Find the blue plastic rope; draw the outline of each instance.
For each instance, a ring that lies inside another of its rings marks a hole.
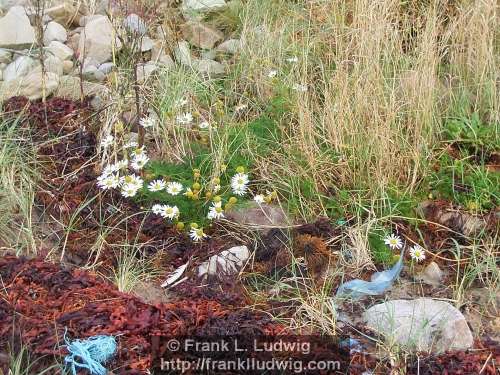
[[[88,369],[91,375],[107,375],[107,369],[102,365],[113,356],[117,348],[117,344],[115,338],[112,336],[99,335],[101,336],[94,336],[84,340],[75,340],[71,342],[68,341],[65,333],[64,338],[68,352],[70,353],[64,359],[66,364],[70,366],[73,375],[76,375],[76,368],[83,368]]]

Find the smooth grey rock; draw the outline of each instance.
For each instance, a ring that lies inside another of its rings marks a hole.
[[[200,73],[212,77],[220,77],[226,73],[226,69],[224,65],[216,61],[207,59],[200,59],[202,60],[197,60],[192,63],[193,68]]]
[[[129,32],[134,33],[141,35],[145,35],[147,31],[147,27],[145,22],[136,14],[130,14],[124,19],[123,24],[123,25]]]
[[[105,74],[101,71],[94,65],[88,64],[84,64],[84,66],[82,70],[82,75],[84,79],[85,80],[93,82],[102,82],[105,78]]]
[[[15,49],[22,49],[31,47],[35,42],[35,29],[31,26],[30,21],[23,7],[13,6],[6,15],[0,18],[0,47]]]
[[[44,41],[44,45],[48,46],[52,41],[66,42],[67,40],[67,33],[65,28],[60,24],[54,21],[50,21],[47,25],[44,31],[44,36],[43,34]]]
[[[79,100],[81,96],[80,87],[80,77],[64,76],[60,78],[60,83],[58,88],[55,94],[56,96],[70,99],[75,100]],[[83,87],[83,96],[91,96],[103,98],[107,97],[109,94],[109,90],[102,84],[83,81],[82,85]]]
[[[39,65],[39,61],[35,60],[35,59],[28,56],[21,55],[8,65],[3,72],[3,77],[4,81],[9,82],[7,81],[15,80],[21,77],[26,75],[31,72]]]
[[[181,8],[183,12],[191,13],[194,12],[210,12],[222,9],[228,4],[223,0],[183,0]]]
[[[9,64],[12,60],[12,54],[10,51],[0,48],[0,63],[2,63]]]
[[[63,74],[67,75],[71,73],[73,71],[74,65],[72,61],[70,60],[64,60],[62,64],[63,68]]]
[[[443,272],[439,267],[437,263],[433,262],[432,262],[418,275],[417,279],[418,279],[427,284],[435,286],[441,285],[443,278]]]
[[[206,49],[210,49],[214,47],[216,43],[223,39],[223,33],[208,26],[200,22],[194,21],[190,21],[181,26],[181,30],[185,39],[189,41],[191,45],[201,48]]]
[[[151,62],[148,62],[143,64],[139,64],[137,67],[137,79],[139,83],[144,83],[158,67],[155,63]]]
[[[260,205],[252,201],[248,206],[229,211],[226,214],[227,219],[241,225],[247,226],[260,231],[264,234],[268,233],[273,227],[288,227],[291,223],[285,212],[278,205],[270,204],[262,204]]]
[[[57,57],[52,55],[49,55],[44,59],[44,63],[46,71],[49,72],[53,73],[59,76],[60,78],[63,74],[63,65],[62,60]],[[37,68],[38,70],[39,68],[41,73],[41,68],[39,65]]]
[[[113,45],[114,42],[117,51],[121,48],[121,44],[118,40],[114,38],[114,32],[112,24],[106,16],[98,16],[86,24],[83,31],[81,32],[79,41],[78,52],[81,60],[91,58],[97,64],[99,64],[107,61],[111,58]]]
[[[36,71],[17,79],[6,82],[2,82],[0,86],[0,102],[14,96],[25,96],[31,100],[41,99],[44,93],[46,98],[53,93],[57,88],[59,83],[59,76],[53,73],[49,72],[44,75],[45,79],[42,79],[41,71]]]
[[[153,40],[146,36],[143,36],[141,42],[141,52],[146,52],[152,50],[153,46],[154,45]]]
[[[112,71],[115,65],[111,62],[106,62],[108,63],[104,63],[100,65],[99,66],[98,68],[103,74],[108,75]]]
[[[217,56],[217,54],[215,50],[204,50],[206,51],[202,51],[201,55],[201,59],[205,59],[212,60],[216,58]]]
[[[73,52],[74,53],[72,49],[66,45],[58,41],[52,41],[47,48],[48,51],[53,55],[57,57],[63,61],[69,59],[73,56]]]
[[[219,44],[221,45],[217,46],[216,51],[224,53],[233,54],[234,54],[240,51],[241,47],[241,41],[238,39],[229,39]]]
[[[193,60],[191,54],[188,42],[184,41],[179,41],[175,49],[174,50],[174,55],[176,60],[182,65],[187,66],[191,66]]]
[[[470,348],[473,344],[473,336],[462,313],[449,303],[428,298],[420,298],[413,300],[394,300],[372,306],[362,315],[368,327],[385,336],[386,340],[391,343],[396,343],[411,350],[440,353],[450,350],[464,350]]]

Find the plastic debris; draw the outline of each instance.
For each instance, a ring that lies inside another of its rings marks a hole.
[[[216,255],[211,256],[208,261],[201,264],[198,268],[198,276],[201,277],[214,276],[218,274],[222,274],[229,275],[237,273],[239,268],[241,268],[249,257],[250,253],[247,246],[237,246],[223,251]]]
[[[84,340],[75,340],[70,342],[65,338],[67,350],[71,353],[65,357],[65,363],[69,365],[73,375],[77,373],[76,368],[83,368],[88,369],[91,375],[107,375],[107,369],[102,365],[113,356],[117,348],[116,339],[112,336],[101,335],[99,336],[94,336]]]
[[[172,286],[172,287],[181,283],[186,280],[187,280],[187,277],[180,279],[184,273],[189,263],[185,263],[185,264],[179,267],[171,273],[169,275],[165,282],[160,286],[163,287],[168,287]]]
[[[347,296],[356,299],[366,295],[378,295],[382,294],[391,287],[394,281],[398,278],[403,266],[403,252],[402,250],[399,260],[393,267],[388,270],[374,273],[371,277],[371,281],[367,281],[358,279],[352,280],[342,284],[338,289],[336,295],[337,297],[342,296]]]

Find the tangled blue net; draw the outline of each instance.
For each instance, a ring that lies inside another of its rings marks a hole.
[[[65,358],[65,362],[71,369],[73,375],[76,375],[77,368],[83,368],[88,369],[91,375],[106,375],[107,369],[102,365],[111,358],[116,351],[117,345],[115,338],[112,336],[108,336],[104,335],[94,336],[84,340],[75,340],[71,342],[67,341],[66,332],[64,339],[66,343],[66,347],[69,353]]]

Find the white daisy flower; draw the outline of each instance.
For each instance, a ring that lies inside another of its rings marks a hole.
[[[112,174],[110,175],[104,177],[106,178],[98,178],[98,182],[97,185],[104,190],[113,189],[119,187],[120,183],[120,179],[118,175]]]
[[[138,190],[138,189],[137,185],[127,183],[123,185],[121,191],[122,196],[127,197],[132,197],[136,195]]]
[[[207,215],[207,218],[212,220],[213,219],[217,219],[224,218],[224,212],[222,208],[222,202],[218,201],[220,202],[214,202],[212,206],[211,206]]]
[[[156,123],[156,119],[155,117],[150,115],[150,116],[143,118],[139,121],[139,124],[144,128],[148,128],[153,127]]]
[[[426,256],[425,254],[425,250],[420,246],[418,245],[414,245],[410,250],[410,257],[418,262],[425,260]]]
[[[186,188],[186,190],[183,194],[183,195],[188,196],[192,196],[194,194],[191,188]]]
[[[114,141],[114,137],[112,135],[108,135],[102,139],[101,142],[101,146],[104,148],[106,148],[112,145]]]
[[[277,76],[278,71],[274,69],[273,69],[269,71],[267,75],[269,79],[270,78],[273,78]]]
[[[153,192],[157,192],[165,189],[166,185],[166,183],[164,180],[160,179],[156,180],[155,180],[149,183],[148,188],[149,191]]]
[[[136,148],[138,147],[138,143],[135,141],[130,141],[128,142],[122,147],[127,148]]]
[[[201,129],[206,129],[210,128],[210,123],[208,121],[204,121],[202,122],[197,126]]]
[[[392,249],[401,249],[403,245],[401,238],[399,236],[392,234],[386,237],[385,236],[384,243],[387,245]]]
[[[142,146],[142,147],[134,149],[131,154],[131,157],[134,158],[147,155],[146,153],[145,146]]]
[[[116,163],[115,164],[115,168],[116,166],[117,170],[120,170],[128,168],[128,163],[130,162],[126,159],[122,159],[124,160],[121,160]]]
[[[298,58],[297,56],[293,56],[291,57],[286,59],[287,62],[292,63],[297,63],[299,59]]]
[[[215,194],[219,192],[221,188],[221,185],[219,184],[217,184],[213,186],[212,192]]]
[[[293,90],[300,92],[305,92],[309,89],[308,88],[307,84],[303,84],[295,83],[292,87]]]
[[[173,195],[177,195],[182,192],[183,188],[183,186],[181,183],[177,182],[169,182],[167,185],[166,191],[170,194]]]
[[[104,168],[100,177],[103,178],[110,175],[111,174],[118,171],[118,169],[112,164],[110,165],[108,165]]]
[[[177,114],[176,119],[179,124],[185,125],[189,124],[193,121],[193,117],[191,113],[184,113],[182,114],[178,115]]]
[[[144,154],[134,157],[131,163],[131,167],[135,170],[141,170],[147,163],[150,159]]]
[[[120,178],[120,182],[124,185],[135,186],[136,190],[137,190],[143,187],[143,182],[142,178],[134,174],[130,175],[128,175]]]
[[[241,196],[245,195],[248,186],[247,186],[249,182],[248,175],[243,173],[236,173],[231,179],[231,186],[234,194]]]
[[[172,220],[177,217],[178,217],[179,213],[179,210],[177,206],[174,206],[164,205],[160,214],[163,217]]]
[[[190,230],[189,235],[192,240],[196,242],[201,240],[204,238],[209,237],[204,233],[203,228],[194,228]]]
[[[158,204],[154,204],[151,209],[152,212],[157,215],[161,215],[161,214],[164,210],[164,205]]]
[[[264,195],[260,194],[256,195],[255,194],[254,198],[253,198],[256,203],[261,204],[265,202],[265,200]]]

